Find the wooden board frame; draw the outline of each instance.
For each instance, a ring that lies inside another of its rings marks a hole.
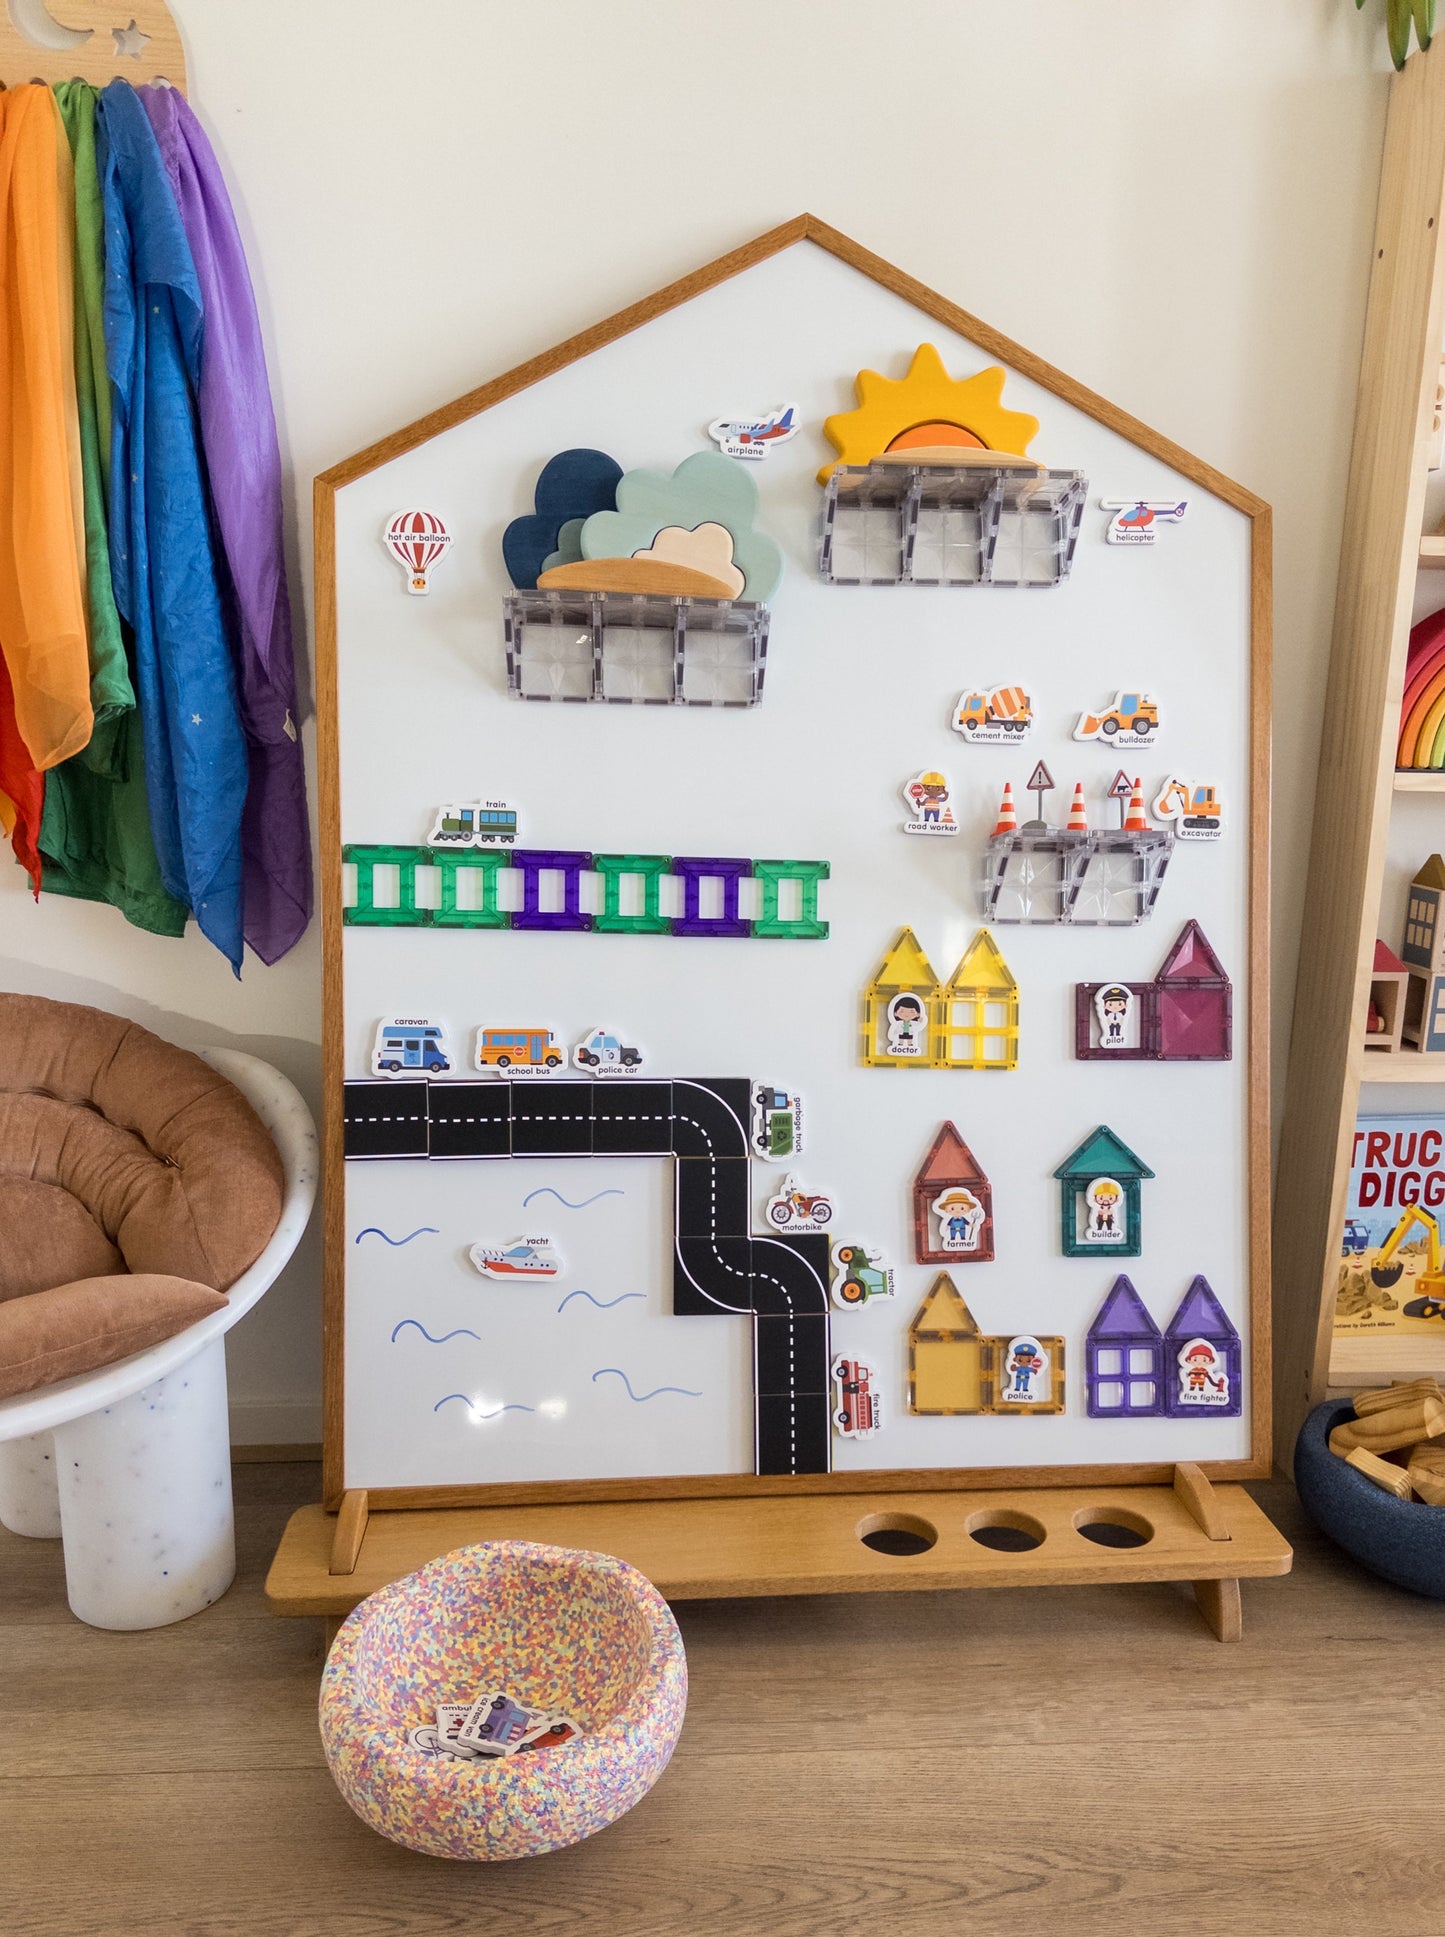
[[[344,487],[762,261],[803,242],[821,248],[1182,474],[1251,520],[1250,609],[1250,767],[1249,886],[1248,1167],[1251,1226],[1249,1237],[1250,1457],[1202,1463],[1212,1480],[1267,1478],[1271,1470],[1270,1271],[1269,926],[1272,512],[1265,501],[976,317],[811,214],[801,214],[367,447],[316,477],[314,489],[314,565],[323,971],[323,1109],[322,1132],[324,1321],[323,1361],[324,1502],[333,1511],[343,1498],[345,1268],[343,1119],[344,1039],[342,945],[336,495]],[[1172,1483],[1175,1461],[1053,1467],[951,1468],[790,1476],[726,1475],[369,1489],[369,1511],[573,1501],[632,1501],[779,1494],[867,1493]]]

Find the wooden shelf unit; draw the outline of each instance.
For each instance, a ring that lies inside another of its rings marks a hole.
[[[1363,1385],[1381,1385],[1393,1380],[1408,1380],[1431,1375],[1445,1380],[1445,1326],[1438,1337],[1386,1335],[1348,1335],[1335,1340],[1330,1363],[1331,1391],[1353,1392]]]
[[[1444,40],[1392,79],[1345,512],[1306,901],[1307,915],[1297,983],[1274,1222],[1276,1456],[1288,1471],[1299,1426],[1309,1408],[1334,1391],[1416,1374],[1422,1350],[1432,1370],[1445,1370],[1445,1339],[1397,1338],[1376,1362],[1385,1339],[1333,1338],[1338,1268],[1354,1132],[1362,1083],[1445,1084],[1445,1054],[1367,1052],[1363,1041],[1392,806],[1396,792],[1445,791],[1445,774],[1397,774],[1395,766],[1408,639],[1419,570],[1445,566],[1445,538],[1422,538],[1445,312],[1445,46]]]
[[[1393,1052],[1360,1048],[1357,1053],[1357,1082],[1372,1083],[1430,1083],[1445,1084],[1445,1053],[1423,1053],[1407,1047]]]

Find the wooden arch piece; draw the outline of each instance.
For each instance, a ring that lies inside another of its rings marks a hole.
[[[127,79],[137,86],[163,79],[184,93],[188,85],[180,29],[163,0],[28,0],[14,0],[0,11],[0,83],[8,87],[34,82],[50,85],[77,78],[101,88],[115,78]]]

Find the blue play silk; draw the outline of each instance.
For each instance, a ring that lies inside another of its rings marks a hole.
[[[265,964],[273,963],[301,938],[312,912],[311,857],[303,755],[295,723],[298,714],[290,605],[283,540],[283,489],[280,457],[259,321],[242,243],[221,171],[203,129],[180,92],[156,85],[138,91],[174,192],[195,268],[205,317],[198,400],[200,432],[219,547],[229,568],[232,596],[222,607],[231,626],[239,710],[247,741],[250,779],[241,828],[245,943]]]
[[[202,931],[239,971],[242,957],[241,823],[247,788],[247,754],[225,626],[196,415],[202,344],[202,307],[195,266],[159,149],[143,106],[128,82],[114,81],[100,95],[96,133],[105,213],[106,266],[104,312],[107,364],[114,392],[111,480],[111,566],[117,604],[133,629],[152,833],[165,888],[189,904]]]

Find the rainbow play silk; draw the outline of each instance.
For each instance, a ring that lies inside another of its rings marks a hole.
[[[136,926],[175,937],[184,932],[188,908],[164,890],[149,824],[142,732],[110,576],[106,506],[111,430],[111,405],[102,322],[104,285],[103,214],[95,154],[96,89],[81,81],[63,83],[54,90],[75,160],[76,276],[75,356],[88,566],[92,697],[97,725],[89,748],[49,773],[40,832],[45,891],[112,903]]]

